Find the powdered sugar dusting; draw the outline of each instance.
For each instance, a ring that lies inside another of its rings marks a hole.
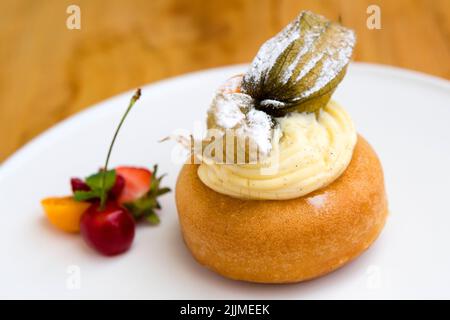
[[[252,64],[244,77],[244,81],[248,83],[256,83],[265,77],[268,70],[270,70],[275,63],[280,54],[294,41],[300,37],[299,32],[295,32],[299,27],[299,17],[296,20],[284,28],[276,37],[272,38],[263,44],[259,50]]]
[[[320,209],[325,205],[327,198],[326,194],[318,194],[320,195],[315,195],[317,196],[307,198],[308,203],[317,209]]]
[[[248,109],[253,103],[253,99],[249,96],[245,94],[235,93],[224,94],[222,93],[218,93],[215,98],[212,105],[211,109],[210,109],[213,114],[216,124],[220,127],[227,129],[231,129],[235,127],[245,119],[245,115],[243,110]]]
[[[322,27],[316,25],[312,25],[310,30],[304,31],[303,38],[303,45],[294,60],[288,67],[282,76],[282,83],[288,83],[292,76],[297,66],[301,59],[305,60],[305,56],[311,49],[316,40],[318,39],[323,31]],[[305,65],[305,68],[300,69],[300,74],[304,73],[296,78],[300,79],[316,64],[312,64],[312,66]],[[299,34],[304,30],[300,30],[300,16],[296,21],[295,28],[295,32]]]
[[[220,87],[208,111],[208,117],[214,121],[209,121],[209,126],[224,131],[231,129],[235,129],[237,135],[248,138],[259,150],[262,155],[268,155],[272,148],[272,129],[273,121],[271,117],[264,112],[255,109],[254,99],[249,95],[242,93],[235,93],[239,90],[232,84],[241,84],[242,76],[230,78],[234,81],[228,80],[225,86]]]
[[[253,140],[260,150],[261,153],[267,155],[271,151],[272,145],[271,141],[272,135],[272,121],[271,117],[264,112],[255,109],[251,109],[246,116],[246,121],[245,125],[241,128],[243,136],[248,136],[252,140]]]
[[[348,62],[352,54],[353,47],[351,46],[338,45],[340,46],[332,46],[323,48],[324,52],[318,54],[306,64],[303,66],[302,71],[296,81],[300,81],[309,71],[313,69],[316,64],[321,60],[322,66],[320,72],[315,81],[313,86],[302,92],[299,97],[302,98],[306,97],[316,92],[326,85],[330,80],[335,78],[339,74],[342,69]],[[353,31],[342,28],[344,27],[336,26],[340,29],[341,37],[352,43],[356,41]]]
[[[264,107],[265,106],[269,106],[276,108],[281,108],[285,107],[286,104],[283,102],[276,100],[270,99],[266,99],[262,101],[261,100],[260,105]]]

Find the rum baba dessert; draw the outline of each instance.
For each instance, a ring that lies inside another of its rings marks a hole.
[[[275,37],[263,44],[246,73],[232,77],[219,88],[207,113],[207,134],[201,138],[178,138],[193,152],[189,162],[184,165],[179,175],[176,187],[176,201],[183,238],[188,248],[199,263],[228,278],[261,283],[286,283],[303,281],[326,274],[354,259],[370,246],[382,230],[388,213],[382,168],[376,154],[367,141],[357,133],[351,118],[346,109],[330,98],[345,74],[355,42],[355,32],[309,11],[304,11]]]

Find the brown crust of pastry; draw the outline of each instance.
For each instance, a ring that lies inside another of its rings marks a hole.
[[[320,276],[333,271],[356,257],[369,247],[378,236],[384,226],[388,211],[382,168],[377,156],[366,140],[359,136],[351,162],[345,172],[333,183],[304,197],[288,200],[241,200],[217,193],[202,183],[197,174],[197,165],[185,164],[179,175],[176,187],[176,202],[183,236],[187,246],[199,263],[228,278],[253,282],[268,283],[288,283],[302,281]]]

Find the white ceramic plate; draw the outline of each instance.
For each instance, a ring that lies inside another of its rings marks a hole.
[[[1,256],[0,273],[0,298],[73,298],[230,299],[389,298],[450,298],[450,82],[420,74],[393,68],[353,63],[334,97],[350,111],[358,129],[371,143],[379,155],[384,167],[391,213],[382,235],[369,250],[353,262],[324,277],[304,283],[289,285],[263,285],[232,281],[221,277],[197,264],[187,250],[180,235],[173,193],[162,198],[161,226],[139,226],[132,249],[121,256],[106,258],[90,250],[79,236],[65,234],[53,228],[44,217],[38,201],[45,196],[70,194],[69,177],[84,176],[101,167],[113,131],[131,96],[131,92],[112,98],[61,123],[34,140],[5,162],[0,169]],[[145,165],[160,164],[161,172],[168,172],[166,183],[173,188],[180,166],[172,162],[173,143],[158,144],[157,140],[180,128],[192,131],[195,121],[201,120],[217,86],[231,76],[246,69],[243,65],[189,74],[143,87],[143,96],[129,117],[120,135],[112,156],[112,164]]]

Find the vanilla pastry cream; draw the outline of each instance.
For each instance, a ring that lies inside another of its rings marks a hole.
[[[291,199],[303,196],[328,185],[337,179],[345,170],[351,161],[353,152],[357,139],[357,134],[351,119],[345,110],[334,101],[330,101],[327,106],[316,113],[292,113],[280,118],[276,118],[278,133],[273,133],[280,138],[272,139],[273,147],[268,157],[263,162],[248,164],[220,164],[208,162],[201,163],[198,169],[198,175],[202,182],[212,189],[222,194],[244,199],[275,200]]]

